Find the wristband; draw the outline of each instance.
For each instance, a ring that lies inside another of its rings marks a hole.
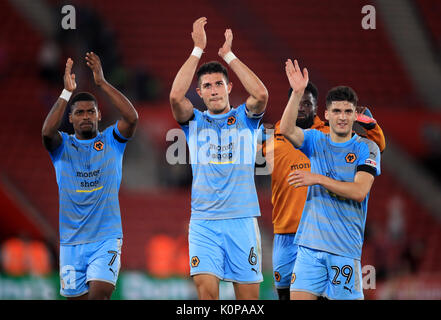
[[[202,55],[203,51],[204,50],[199,47],[194,47],[193,51],[192,51],[191,55],[195,56],[200,59]]]
[[[72,94],[73,93],[65,89],[63,89],[62,94],[61,92],[60,98],[66,100],[68,102]]]
[[[230,64],[232,60],[237,59],[237,58],[231,51],[229,52],[223,57],[224,61],[228,64]]]

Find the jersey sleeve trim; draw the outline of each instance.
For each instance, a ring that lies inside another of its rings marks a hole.
[[[193,112],[192,116],[187,121],[183,122],[181,122],[177,121],[177,123],[181,126],[188,126],[190,121],[194,120],[195,116],[195,112]]]
[[[130,139],[124,137],[119,131],[117,126],[118,122],[119,121],[117,121],[114,126],[113,131],[113,136],[115,139],[116,140],[121,143],[127,143]]]
[[[247,117],[251,119],[261,119],[265,113],[265,111],[264,111],[260,113],[256,113],[258,114],[251,112],[253,111],[248,110],[248,109],[245,105],[245,112]]]
[[[362,165],[357,166],[357,172],[359,171],[363,171],[371,174],[375,177],[377,176],[377,172],[376,168],[373,167],[369,165],[364,164]]]

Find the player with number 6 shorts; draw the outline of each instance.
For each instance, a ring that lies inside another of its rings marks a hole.
[[[196,70],[206,44],[205,26],[208,20],[204,16],[194,21],[192,36],[194,44],[194,49],[175,77],[170,94],[170,99],[173,115],[184,131],[189,149],[193,176],[191,196],[191,217],[189,227],[189,242],[190,272],[196,286],[199,299],[219,299],[219,280],[232,281],[237,299],[259,299],[259,284],[263,279],[261,269],[261,252],[260,235],[256,217],[261,216],[254,180],[254,169],[257,144],[258,127],[266,106],[268,95],[266,88],[256,75],[239,59],[232,52],[232,30],[225,30],[225,42],[219,50],[219,54],[237,76],[249,95],[247,101],[235,108],[230,105],[229,100],[232,84],[229,80],[227,69],[220,63],[215,61],[205,63]],[[189,89],[196,72],[198,84],[196,90],[208,109],[204,111],[197,110],[185,95]]]

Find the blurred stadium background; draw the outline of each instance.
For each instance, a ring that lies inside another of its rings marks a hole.
[[[59,299],[58,252],[58,194],[53,167],[41,141],[41,129],[44,119],[63,88],[62,76],[66,58],[72,56],[79,89],[96,93],[103,115],[102,128],[116,120],[115,110],[94,86],[92,77],[83,60],[86,51],[95,51],[101,58],[106,79],[129,97],[139,112],[140,121],[136,136],[127,146],[120,197],[124,236],[121,273],[113,299],[196,299],[196,293],[188,276],[187,227],[190,214],[191,171],[188,165],[169,165],[164,157],[171,142],[166,141],[167,130],[178,127],[171,116],[168,95],[174,76],[192,50],[191,30],[193,21],[200,16],[208,17],[207,33],[208,43],[202,61],[217,60],[225,28],[232,28],[234,35],[233,50],[264,82],[270,94],[265,123],[279,120],[287,100],[288,85],[283,65],[287,58],[296,58],[309,69],[311,79],[319,89],[319,115],[323,117],[325,93],[334,85],[344,84],[353,87],[359,95],[360,104],[368,106],[385,133],[387,146],[382,158],[382,175],[376,179],[370,196],[362,264],[375,267],[375,289],[364,290],[366,299],[441,299],[441,112],[441,4],[440,0],[310,1],[253,0],[191,1],[109,0],[105,1],[1,0],[0,6],[0,95],[3,118],[0,132],[0,299]],[[262,215],[259,220],[262,236],[265,280],[261,288],[261,299],[275,299],[271,266],[272,231],[270,177],[256,176]],[[76,13],[76,30],[63,30],[61,8],[68,4],[74,6]],[[363,30],[361,8],[371,4],[376,10],[376,29]],[[244,101],[247,95],[233,74],[234,88],[230,99],[235,106]],[[230,299],[233,295],[231,284],[222,283],[221,298]],[[198,107],[202,103],[194,91],[188,96]],[[72,132],[66,120],[63,129]]]

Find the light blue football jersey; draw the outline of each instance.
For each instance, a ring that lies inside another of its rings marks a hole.
[[[260,210],[254,180],[254,171],[257,143],[258,127],[263,114],[253,114],[247,110],[244,103],[236,108],[232,108],[228,113],[219,115],[212,115],[208,111],[202,112],[194,108],[194,117],[181,126],[185,133],[190,155],[193,177],[191,196],[191,219],[220,219],[239,218],[260,216]]]
[[[118,196],[122,175],[122,165],[123,155],[128,139],[124,138],[118,130],[117,123],[98,133],[95,138],[88,140],[79,140],[74,136],[61,131],[62,144],[50,154],[55,170],[59,193],[59,228],[61,244],[79,244],[115,238],[122,238],[122,231],[120,211]]]
[[[369,193],[361,203],[353,200],[343,198],[331,192],[319,185],[313,185],[308,188],[308,194],[295,240],[296,244],[360,260],[364,235],[368,203]],[[311,172],[327,176],[337,181],[353,182],[356,173],[361,170],[369,172],[375,176],[380,175],[380,152],[378,147],[374,142],[354,134],[350,140],[343,143],[336,143],[331,140],[330,135],[314,129],[308,129],[304,131],[304,142],[299,149],[311,160]]]

